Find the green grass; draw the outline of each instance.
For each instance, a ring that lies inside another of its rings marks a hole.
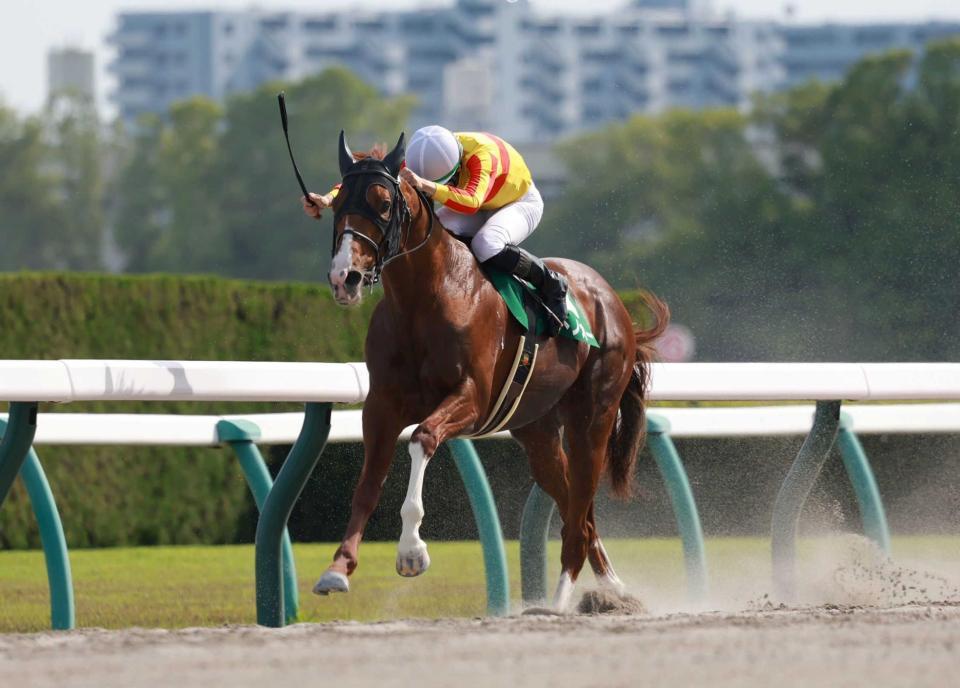
[[[135,626],[172,628],[255,622],[252,545],[123,548],[76,550],[70,553],[75,587],[78,626],[115,628]],[[336,546],[328,544],[294,545],[299,580],[301,620],[315,622],[343,619],[362,621],[417,617],[479,616],[485,612],[485,587],[480,546],[476,542],[430,542],[432,565],[428,573],[417,579],[401,579],[394,571],[395,542],[364,543],[361,550],[361,566],[352,579],[352,593],[320,598],[309,593],[312,584],[328,563]],[[619,573],[654,612],[685,608],[681,545],[678,539],[645,539],[611,539],[605,542]],[[49,629],[49,599],[42,551],[0,551],[0,632],[25,632]],[[711,538],[706,542],[714,599],[756,600],[769,586],[769,541],[761,538]],[[897,537],[893,546],[897,555],[906,561],[934,562],[939,570],[960,568],[960,537]],[[823,552],[836,548],[836,539],[823,538],[801,542],[801,556],[810,566],[823,561]],[[519,599],[518,543],[506,543],[514,600]],[[550,542],[550,564],[559,562],[558,542]],[[583,577],[592,586],[592,575]]]

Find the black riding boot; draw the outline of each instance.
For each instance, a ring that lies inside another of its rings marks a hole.
[[[505,272],[513,274],[531,283],[538,291],[545,305],[555,317],[546,319],[549,336],[556,336],[565,325],[567,316],[566,295],[568,286],[564,277],[546,267],[542,260],[515,245],[507,245],[500,253],[485,261],[483,265],[490,265]]]

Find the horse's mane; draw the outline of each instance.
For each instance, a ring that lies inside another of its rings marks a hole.
[[[371,158],[378,160],[382,160],[387,152],[387,146],[383,143],[377,143],[368,151],[353,151],[353,157],[355,161]]]

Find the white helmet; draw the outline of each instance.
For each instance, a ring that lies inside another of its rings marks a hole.
[[[406,165],[418,176],[437,183],[444,184],[452,178],[459,168],[462,152],[461,146],[455,135],[446,128],[436,125],[431,125],[419,129],[414,133],[406,150]]]

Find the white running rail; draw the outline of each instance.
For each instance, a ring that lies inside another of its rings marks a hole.
[[[312,363],[90,360],[26,361],[0,361],[0,401],[66,402],[91,400],[142,401],[154,400],[185,401],[363,402],[370,387],[364,363]],[[960,363],[672,363],[653,365],[651,399],[662,401],[728,400],[732,401],[903,400],[960,400]]]
[[[297,439],[303,422],[303,412],[258,414],[212,415],[46,413],[39,416],[34,445],[217,446],[221,444],[217,431],[217,423],[222,420],[244,420],[254,423],[260,430],[259,445],[289,445]],[[814,409],[810,404],[792,406],[677,408],[652,407],[649,412],[669,421],[673,438],[707,438],[806,435],[810,430]],[[847,405],[843,411],[852,418],[852,429],[858,434],[960,434],[960,403],[935,403],[931,404]],[[333,413],[329,442],[358,442],[362,440],[361,410],[342,410]],[[406,428],[400,439],[409,439],[412,427]],[[502,432],[490,438],[509,439],[509,433]]]

